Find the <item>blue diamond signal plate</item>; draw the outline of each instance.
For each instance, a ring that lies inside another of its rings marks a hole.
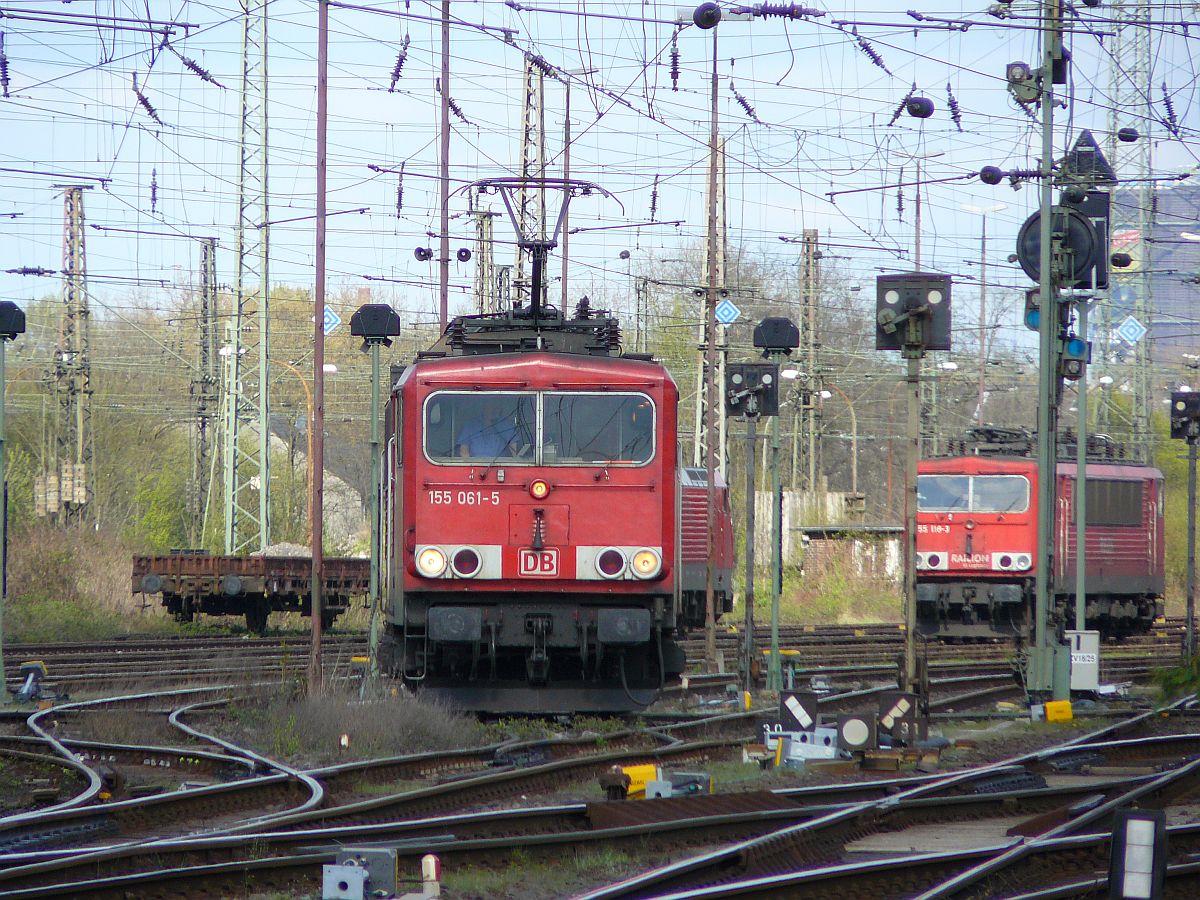
[[[738,319],[741,314],[740,309],[731,301],[727,299],[723,299],[717,305],[715,309],[715,315],[717,322],[723,325],[729,325]]]
[[[324,309],[323,322],[323,333],[327,336],[333,332],[342,323],[342,319],[338,315],[330,306],[326,305]]]
[[[1147,334],[1148,330],[1138,319],[1130,315],[1123,320],[1116,330],[1116,334],[1126,343],[1132,345],[1136,344]]]

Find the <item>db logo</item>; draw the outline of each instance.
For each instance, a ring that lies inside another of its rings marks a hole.
[[[536,550],[530,549],[519,549],[518,554],[518,572],[520,576],[537,577],[552,577],[558,575],[558,549],[550,549]]]

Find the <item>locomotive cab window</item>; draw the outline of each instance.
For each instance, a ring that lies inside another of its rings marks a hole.
[[[925,475],[918,477],[918,509],[927,512],[967,512],[969,501],[969,478],[965,476],[943,475]]]
[[[489,465],[501,463],[509,464],[532,464],[536,426],[536,408],[535,395],[518,393],[469,393],[437,392],[426,399],[424,419],[424,446],[427,457],[435,463]]]
[[[924,475],[918,477],[918,510],[925,512],[956,512],[999,513],[1022,512],[1028,510],[1030,486],[1028,479],[1019,475]]]
[[[579,465],[610,464],[641,465],[650,461],[654,451],[654,408],[650,397],[639,393],[548,393],[543,395],[541,459],[543,465]]]

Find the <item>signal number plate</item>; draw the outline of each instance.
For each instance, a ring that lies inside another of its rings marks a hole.
[[[558,550],[554,548],[539,550],[523,548],[518,551],[518,574],[522,577],[556,577],[559,572],[559,563]]]

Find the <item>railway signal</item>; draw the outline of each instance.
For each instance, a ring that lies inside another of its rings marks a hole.
[[[8,544],[7,523],[8,501],[5,461],[4,402],[5,380],[4,364],[6,343],[26,331],[25,313],[13,301],[0,301],[0,493],[0,560],[0,706],[9,701],[9,693],[3,679],[4,666],[2,649],[3,641],[3,615],[6,598]]]
[[[380,590],[380,566],[382,557],[380,496],[382,476],[380,422],[380,348],[393,344],[391,338],[399,335],[402,330],[401,320],[389,304],[364,304],[351,316],[351,334],[364,338],[363,350],[370,350],[372,361],[371,450],[372,462],[370,573],[369,612],[368,678],[373,686],[377,684],[380,673],[379,656],[382,622]]]
[[[1189,659],[1196,654],[1195,633],[1195,582],[1196,546],[1197,459],[1197,446],[1200,441],[1200,391],[1176,391],[1171,394],[1170,407],[1170,438],[1185,440],[1188,446],[1188,501],[1186,595],[1187,618],[1185,638],[1185,653]]]
[[[1025,323],[1039,332],[1038,451],[1038,540],[1034,633],[1027,657],[1025,684],[1031,701],[1047,695],[1066,700],[1070,692],[1070,650],[1060,641],[1054,610],[1053,549],[1058,413],[1064,379],[1085,378],[1088,354],[1086,325],[1087,305],[1072,289],[1097,290],[1108,283],[1108,265],[1129,266],[1129,255],[1109,256],[1109,197],[1097,187],[1117,184],[1116,174],[1090,133],[1083,131],[1063,160],[1054,159],[1054,111],[1059,102],[1055,86],[1069,84],[1070,53],[1063,46],[1063,9],[1057,4],[1047,4],[1041,26],[1042,64],[1036,69],[1026,63],[1009,63],[1006,72],[1007,87],[1016,101],[1031,108],[1036,104],[1041,111],[1042,151],[1037,169],[1004,172],[994,165],[981,168],[980,180],[993,186],[1007,177],[1016,185],[1025,180],[1040,180],[1040,208],[1020,229],[1015,256],[1028,276],[1038,283],[1036,303],[1027,295]],[[1086,491],[1081,490],[1076,508],[1079,545],[1076,557],[1076,620],[1080,629],[1084,615]],[[1077,484],[1086,483],[1086,384],[1078,391]],[[1118,136],[1121,141],[1137,140],[1136,131],[1123,131]],[[1053,200],[1056,187],[1063,192],[1057,203]]]
[[[746,555],[744,593],[745,613],[744,617],[745,631],[743,647],[740,655],[743,686],[746,691],[751,690],[753,679],[752,667],[754,658],[754,625],[753,606],[754,602],[755,532],[755,486],[757,421],[760,416],[777,416],[779,395],[779,367],[772,362],[727,363],[725,381],[725,409],[728,417],[743,416],[747,423],[746,454]]]
[[[876,350],[900,350],[907,363],[907,387],[908,391],[905,507],[906,533],[904,557],[904,603],[905,637],[904,671],[900,680],[902,689],[917,694],[920,690],[916,656],[917,607],[915,570],[916,562],[917,466],[920,449],[920,361],[928,350],[948,350],[952,347],[951,276],[918,272],[878,276],[876,280]]]
[[[782,689],[782,677],[779,642],[779,609],[782,590],[782,490],[779,467],[780,435],[779,415],[771,420],[771,456],[770,467],[772,483],[772,553],[771,628],[771,650],[768,662],[767,690],[778,691]],[[797,325],[787,317],[766,317],[756,326],[753,333],[754,346],[762,349],[764,357],[778,364],[800,346],[800,334]]]

